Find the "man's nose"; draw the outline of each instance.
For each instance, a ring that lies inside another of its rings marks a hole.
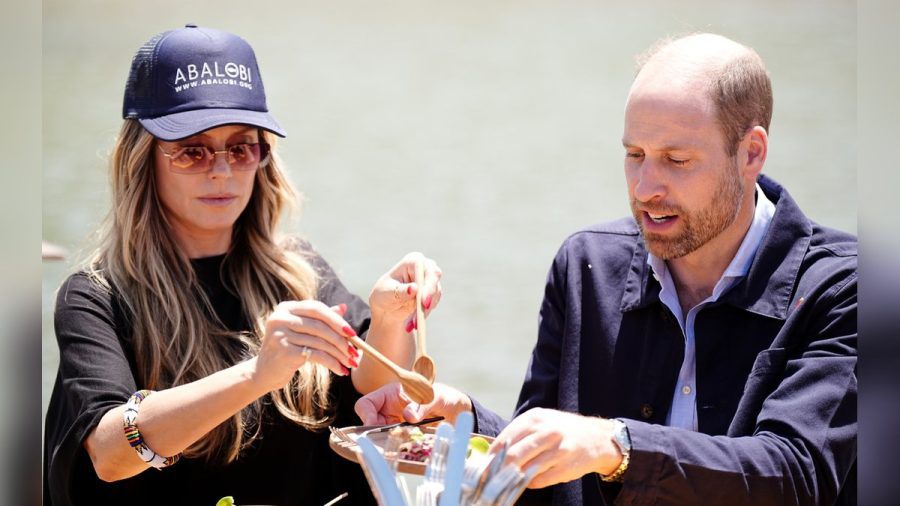
[[[645,161],[637,171],[637,181],[634,186],[633,193],[634,198],[641,202],[648,202],[661,199],[666,195],[666,183],[659,167],[651,162]]]

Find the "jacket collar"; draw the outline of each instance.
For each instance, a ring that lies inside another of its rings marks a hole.
[[[720,301],[754,313],[785,320],[800,265],[808,249],[812,233],[812,225],[789,194],[781,185],[764,175],[760,175],[758,183],[768,199],[774,203],[776,208],[767,232],[751,264],[748,274],[722,297]],[[648,254],[642,237],[639,235],[629,271],[626,278],[621,307],[623,312],[646,307],[659,301],[660,285],[652,276],[652,271],[647,261]]]

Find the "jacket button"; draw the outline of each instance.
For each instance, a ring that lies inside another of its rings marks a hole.
[[[641,407],[640,410],[641,416],[645,419],[649,419],[652,417],[653,413],[653,407],[649,404],[644,403]]]

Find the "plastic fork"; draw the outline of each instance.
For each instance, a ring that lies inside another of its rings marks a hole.
[[[352,445],[357,444],[357,439],[370,435],[370,434],[382,432],[398,427],[427,425],[428,424],[443,420],[444,417],[439,416],[425,419],[418,422],[400,422],[392,424],[370,428],[358,434],[356,438],[354,438],[343,430],[339,428],[329,427],[330,432],[339,438],[340,440]]]
[[[334,435],[340,440],[345,443],[354,445],[358,444],[351,438],[341,429],[329,426],[329,431]]]
[[[421,506],[435,506],[441,493],[444,489],[444,480],[446,468],[446,459],[453,433],[453,427],[447,423],[441,423],[437,428],[431,454],[426,469],[423,483],[418,486],[416,492],[416,505]]]

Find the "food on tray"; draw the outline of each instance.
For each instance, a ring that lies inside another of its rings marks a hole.
[[[400,459],[418,462],[425,462],[431,454],[435,438],[434,434],[425,434],[417,427],[412,428],[406,427],[399,427],[392,430],[390,434],[391,439],[396,438],[400,442],[397,451]]]
[[[397,456],[401,459],[417,462],[426,462],[430,456],[434,445],[435,435],[431,433],[423,433],[421,429],[417,427],[398,427],[390,431],[390,438],[395,441],[399,442],[397,449]],[[469,441],[467,456],[468,458],[473,452],[481,454],[487,454],[490,444],[485,438],[478,436],[472,436]]]

